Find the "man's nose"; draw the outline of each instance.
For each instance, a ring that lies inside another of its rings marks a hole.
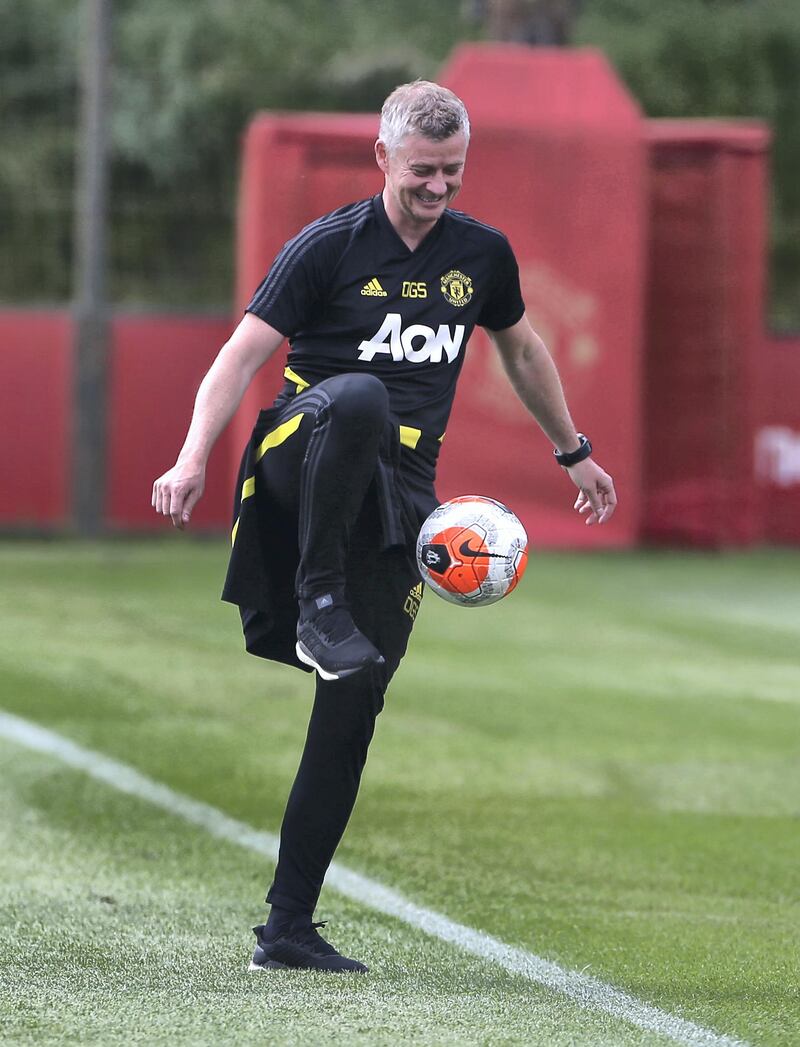
[[[436,195],[443,195],[447,189],[447,183],[442,173],[435,173],[427,183],[427,187],[430,192]]]

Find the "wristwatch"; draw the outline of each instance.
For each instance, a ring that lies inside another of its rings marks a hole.
[[[563,467],[568,468],[575,465],[589,457],[592,453],[592,445],[586,435],[578,432],[579,446],[576,450],[569,452],[561,452],[554,450],[554,456],[558,464]]]

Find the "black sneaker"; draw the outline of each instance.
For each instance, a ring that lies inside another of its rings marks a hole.
[[[312,969],[333,972],[367,973],[368,969],[363,963],[343,956],[318,933],[317,928],[325,926],[324,922],[320,923],[309,923],[305,926],[291,927],[281,931],[269,941],[263,937],[267,925],[259,925],[253,928],[257,938],[257,944],[249,967],[250,971],[273,969]]]
[[[384,658],[371,642],[357,629],[346,605],[335,603],[329,593],[313,602],[317,605],[309,615],[302,612],[298,622],[296,652],[299,660],[317,670],[322,679],[329,681],[341,679],[351,675],[371,664],[384,664]]]

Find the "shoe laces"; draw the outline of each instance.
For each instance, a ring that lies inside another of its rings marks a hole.
[[[335,605],[324,608],[313,616],[313,626],[316,631],[323,639],[325,643],[332,645],[338,644],[350,637],[356,631],[354,623],[347,607],[342,605]]]
[[[310,948],[319,955],[338,955],[337,950],[318,933],[318,929],[326,926],[327,921],[313,922],[304,927],[293,929],[290,936],[294,941]]]

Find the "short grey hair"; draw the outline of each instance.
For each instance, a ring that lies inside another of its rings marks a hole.
[[[470,122],[465,105],[452,91],[435,83],[423,79],[399,86],[386,98],[381,111],[379,138],[390,152],[394,150],[408,134],[417,133],[435,141],[444,140],[459,132],[463,132],[468,143],[470,134]]]

